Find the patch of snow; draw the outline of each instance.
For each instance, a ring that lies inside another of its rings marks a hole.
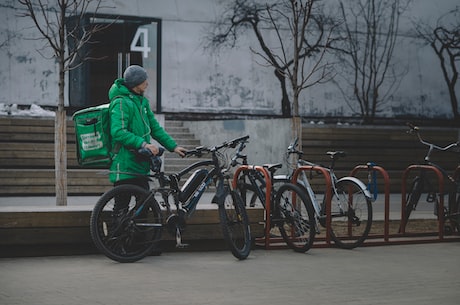
[[[0,115],[8,116],[12,116],[43,117],[53,117],[55,116],[55,112],[41,108],[40,106],[33,104],[31,105],[29,109],[19,109],[17,104],[13,104],[9,105],[2,103],[0,103]]]

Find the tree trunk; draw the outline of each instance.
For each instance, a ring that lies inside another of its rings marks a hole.
[[[66,206],[67,204],[67,139],[66,141],[67,133],[66,112],[64,106],[64,84],[65,78],[64,65],[63,60],[60,62],[59,77],[59,97],[55,120],[55,182],[56,204],[58,206]]]
[[[292,119],[292,134],[291,139],[299,138],[298,139],[299,149],[302,150],[302,124],[301,117],[299,116],[293,116]]]
[[[56,203],[57,206],[67,206],[67,170],[66,127],[66,115],[65,110],[58,107],[56,114],[55,123],[55,181]]]
[[[276,69],[275,70],[275,75],[278,79],[280,82],[281,89],[282,95],[281,103],[282,117],[287,117],[285,118],[291,117],[291,109],[289,97],[287,91],[286,84],[286,80],[284,76]]]

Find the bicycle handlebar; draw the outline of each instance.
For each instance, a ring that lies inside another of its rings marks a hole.
[[[143,159],[148,160],[150,164],[150,167],[153,172],[157,173],[161,170],[162,162],[161,156],[162,156],[165,150],[162,146],[158,147],[159,151],[155,156],[150,150],[146,148],[142,148],[138,149],[136,153]]]
[[[460,146],[460,142],[458,142],[452,143],[444,147],[441,147],[432,143],[428,142],[421,137],[420,132],[420,128],[408,122],[407,125],[410,129],[407,133],[416,133],[416,134],[418,138],[421,143],[427,146],[429,146],[429,151],[427,155],[428,158],[430,154],[433,149],[436,149],[442,151],[446,151],[454,147]]]
[[[248,141],[249,137],[249,135],[247,135],[242,137],[236,138],[232,140],[226,141],[219,145],[212,147],[199,146],[194,149],[186,151],[185,156],[193,156],[201,157],[203,154],[217,151],[223,148],[235,148],[238,144],[240,145],[235,156],[238,158],[243,158],[246,156],[239,153],[244,149],[245,145]],[[232,160],[236,157],[233,157],[232,159]]]
[[[300,157],[303,156],[303,151],[301,151],[297,149],[298,143],[298,138],[296,138],[293,143],[292,143],[288,146],[287,153],[288,154],[296,154]]]
[[[194,156],[200,157],[205,153],[209,153],[210,151],[210,149],[206,147],[202,146],[201,146],[194,148],[195,149],[185,151],[185,157]]]

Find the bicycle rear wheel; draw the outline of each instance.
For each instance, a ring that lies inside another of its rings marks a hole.
[[[341,180],[336,184],[337,196],[333,195],[331,205],[331,238],[339,248],[351,249],[362,245],[364,241],[367,237],[372,225],[372,204],[370,199],[365,196],[365,190],[360,187],[360,185],[351,180]],[[325,208],[323,203],[323,214]]]
[[[92,212],[90,222],[90,229],[93,242],[100,251],[109,258],[116,261],[124,263],[137,261],[152,253],[155,248],[157,248],[161,237],[162,227],[162,220],[161,211],[159,205],[154,198],[144,201],[150,193],[146,190],[134,185],[120,185],[103,194],[96,204]]]
[[[251,248],[251,237],[249,220],[247,214],[244,204],[240,196],[236,191],[232,191],[226,187],[223,202],[219,202],[219,215],[224,238],[226,241],[233,255],[240,260],[246,259],[249,255]]]
[[[451,191],[449,195],[448,213],[444,216],[446,216],[444,220],[450,222],[450,226],[445,224],[445,231],[447,227],[449,228],[447,232],[448,233],[460,234],[460,181],[457,181],[454,187],[454,190]]]
[[[406,204],[404,208],[405,215],[398,232],[401,233],[402,231],[402,226],[406,226],[409,220],[412,210],[413,212],[416,208],[421,196],[423,187],[422,179],[419,177],[415,177],[411,184],[410,190],[409,191],[406,195]]]
[[[277,226],[283,239],[290,248],[297,252],[305,252],[309,250],[313,243],[316,232],[315,225],[314,210],[312,204],[301,188],[299,186],[289,183],[285,183],[280,186],[276,192],[274,202],[274,209],[272,222]]]

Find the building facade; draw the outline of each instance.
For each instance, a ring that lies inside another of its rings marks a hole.
[[[96,16],[87,14],[86,23],[111,24],[93,38],[94,43],[87,46],[93,57],[100,59],[86,62],[66,74],[66,106],[70,109],[78,109],[107,102],[107,91],[115,78],[120,77],[125,67],[130,64],[141,64],[148,70],[150,77],[149,98],[155,111],[164,113],[209,114],[215,115],[226,114],[281,116],[281,92],[272,67],[261,64],[261,58],[249,50],[259,48],[253,34],[248,32],[240,37],[237,47],[218,54],[210,54],[203,47],[206,34],[218,19],[224,7],[230,1],[202,0],[140,0],[124,1],[106,1]],[[432,50],[410,35],[414,20],[424,20],[428,23],[432,23],[443,14],[457,6],[456,0],[419,0],[414,2],[401,18],[400,38],[394,57],[404,67],[404,75],[396,90],[378,116],[385,118],[412,116],[437,119],[452,119],[452,112],[447,87],[443,79],[438,59]],[[20,16],[25,10],[16,0],[4,0],[0,5],[0,62],[0,103],[6,104],[56,106],[58,96],[58,67],[44,41],[38,39],[39,34],[29,18]],[[325,117],[355,117],[357,111],[344,102],[342,93],[332,81],[305,89],[300,98],[300,115],[320,120]]]

